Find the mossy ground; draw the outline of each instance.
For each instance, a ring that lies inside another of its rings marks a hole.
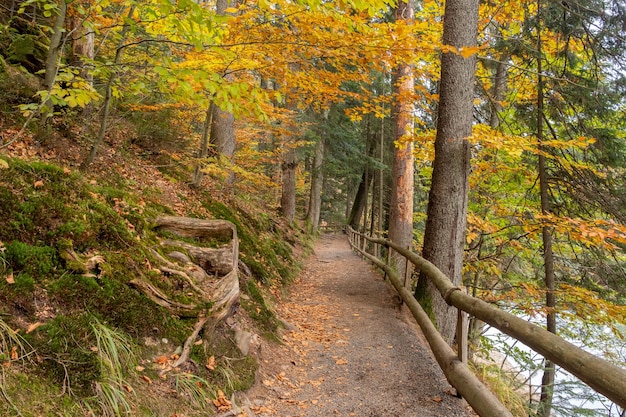
[[[125,403],[136,416],[185,414],[189,416],[209,414],[213,408],[209,400],[202,404],[193,401],[193,394],[181,389],[173,372],[163,379],[154,358],[164,356],[169,358],[190,334],[195,321],[174,316],[127,284],[137,278],[157,280],[153,266],[157,264],[149,250],[161,237],[150,228],[150,219],[160,214],[180,213],[180,208],[168,204],[160,189],[153,187],[139,188],[133,180],[117,175],[92,178],[51,163],[0,156],[9,167],[0,169],[0,285],[0,320],[6,325],[0,346],[3,365],[1,387],[0,415],[34,415],[84,416],[91,408],[96,415],[106,415],[107,393],[120,408],[119,415],[125,414]],[[266,289],[288,283],[295,275],[299,266],[294,244],[306,236],[302,230],[282,224],[263,211],[245,208],[243,203],[221,203],[206,192],[193,195],[202,202],[197,209],[187,209],[186,215],[207,215],[232,221],[237,226],[240,242],[240,257],[253,273],[242,282],[242,306],[262,334],[272,338],[279,323],[273,314]],[[186,370],[207,385],[205,394],[214,395],[218,388],[228,393],[252,386],[257,365],[254,357],[241,355],[232,341],[231,330],[220,326],[202,344],[194,346],[191,357],[196,368]],[[126,385],[111,385],[97,348],[97,336],[93,330],[94,323],[101,323],[131,341],[142,370],[124,369]],[[101,256],[105,261],[87,275],[61,256],[61,249],[69,247],[82,257]],[[19,348],[9,336],[10,329],[18,330]],[[212,356],[216,361],[215,370],[204,366]]]

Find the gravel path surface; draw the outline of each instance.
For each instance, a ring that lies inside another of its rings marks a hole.
[[[423,342],[423,338],[399,303],[399,299],[371,266],[352,252],[344,235],[326,235],[319,239],[300,276],[291,289],[291,295],[276,308],[280,316],[292,328],[283,335],[283,345],[262,344],[260,358],[260,367],[257,386],[247,393],[256,416],[304,417],[323,416],[387,417],[474,416],[466,402],[451,395],[453,391]]]

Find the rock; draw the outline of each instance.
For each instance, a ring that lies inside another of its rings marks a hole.
[[[242,329],[238,322],[231,326],[234,331],[234,338],[238,348],[245,357],[250,354],[251,347],[259,346],[259,339],[257,335]]]
[[[294,332],[299,330],[298,327],[284,320],[279,318],[280,323],[283,325],[285,330],[290,332]]]

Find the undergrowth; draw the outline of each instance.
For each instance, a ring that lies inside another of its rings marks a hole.
[[[49,163],[3,158],[9,167],[0,166],[0,288],[0,364],[2,369],[0,415],[118,416],[181,415],[206,415],[213,410],[212,401],[221,389],[227,394],[251,387],[258,364],[252,356],[243,356],[232,341],[230,330],[214,329],[215,335],[204,335],[205,342],[194,346],[190,356],[199,369],[174,371],[162,376],[154,358],[175,356],[175,348],[182,345],[194,324],[191,320],[175,316],[128,284],[137,279],[144,279],[165,290],[170,287],[154,267],[157,263],[150,251],[164,235],[151,230],[151,219],[161,214],[174,215],[174,209],[164,204],[159,189],[150,188],[143,194],[138,194],[130,180],[114,175],[93,180],[82,174]],[[261,209],[232,201],[228,205],[200,192],[201,203],[214,217],[229,220],[236,225],[240,242],[240,258],[253,275],[241,280],[242,306],[265,337],[274,338],[279,325],[264,289],[289,283],[298,271],[298,255],[293,248],[307,237],[304,231],[277,221]],[[163,402],[159,392],[176,392],[174,401]],[[204,366],[212,356],[216,366],[211,371]],[[87,259],[103,259],[86,270]],[[225,242],[201,243],[219,245]]]

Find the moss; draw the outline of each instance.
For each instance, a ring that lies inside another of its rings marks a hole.
[[[82,396],[91,395],[93,388],[92,383],[100,378],[100,367],[97,356],[91,348],[97,344],[90,328],[90,324],[93,319],[91,315],[84,313],[75,315],[61,315],[48,322],[27,339],[36,350],[42,361],[39,369],[58,386],[63,387],[69,385],[76,394]]]
[[[47,246],[34,246],[18,241],[12,241],[6,245],[5,259],[9,266],[14,272],[28,275],[33,277],[40,278],[46,277],[56,269],[59,263],[59,259],[54,248]]]
[[[54,383],[44,376],[26,372],[26,368],[16,371],[4,373],[3,386],[6,397],[9,401],[0,401],[0,415],[5,416],[20,415],[24,417],[51,416],[75,416],[86,415],[77,399],[70,396],[66,390]]]
[[[242,298],[242,305],[250,316],[264,333],[264,337],[271,339],[276,339],[276,331],[281,325],[275,314],[269,307],[261,290],[255,282],[250,279],[243,288],[249,299]]]

